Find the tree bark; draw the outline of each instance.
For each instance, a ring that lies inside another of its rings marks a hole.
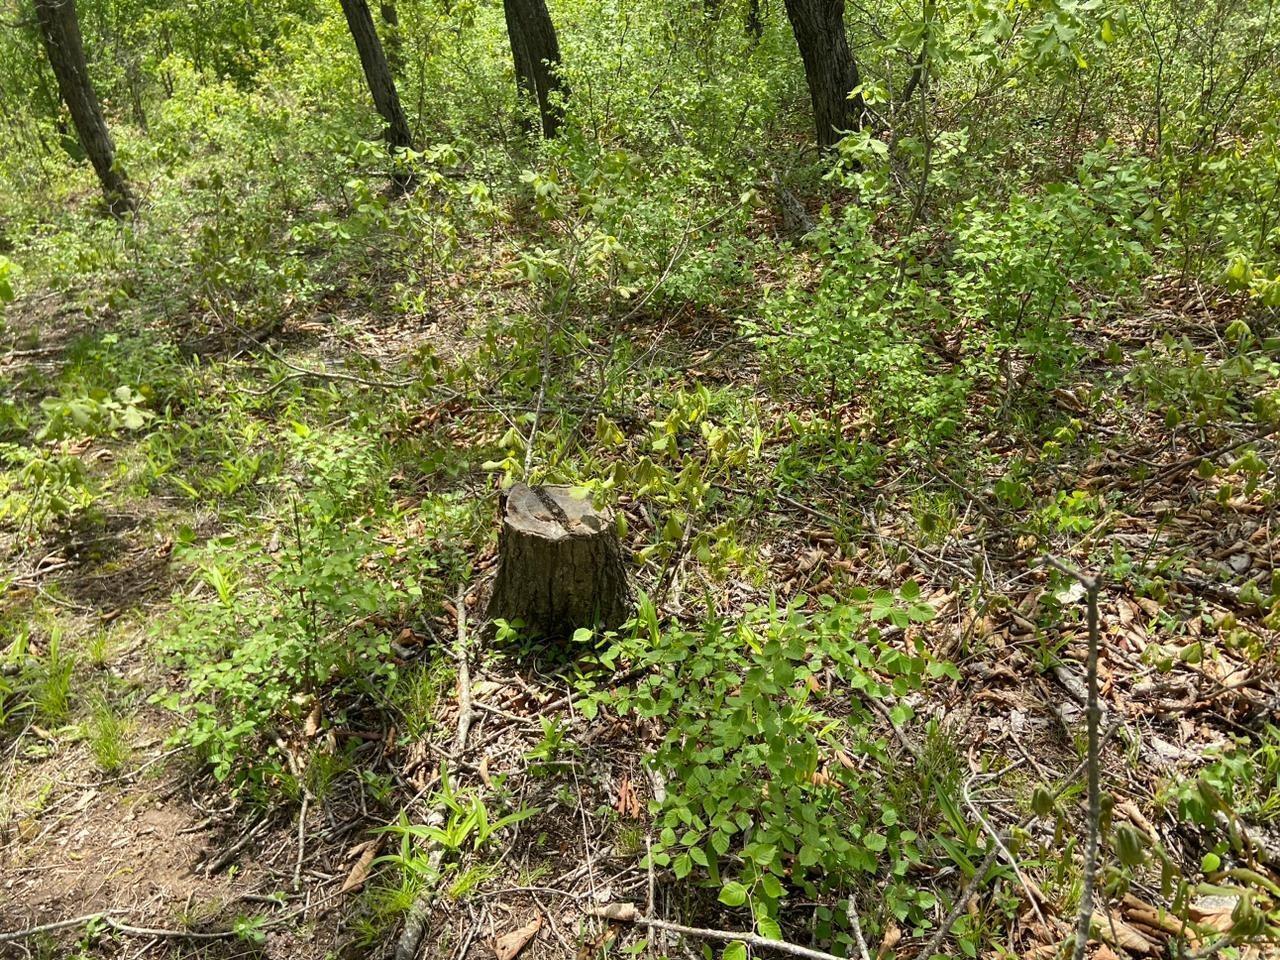
[[[861,94],[849,95],[860,83],[858,67],[849,48],[844,22],[844,0],[785,0],[786,10],[802,57],[813,108],[817,142],[820,148],[827,149],[835,145],[845,131],[860,129],[867,108]]]
[[[563,118],[562,108],[552,95],[567,96],[567,88],[559,76],[560,54],[556,32],[544,0],[504,0],[504,10],[515,68],[518,95],[536,100],[544,138],[554,137]]]
[[[760,0],[749,0],[744,25],[745,34],[752,39],[753,44],[757,43],[763,38],[764,23]]]
[[[386,123],[384,136],[390,148],[410,148],[412,140],[409,125],[401,104],[390,67],[377,33],[367,0],[340,0],[342,8],[359,55],[366,80],[376,109]]]
[[[403,70],[403,41],[400,29],[400,22],[396,5],[394,0],[386,0],[380,3],[380,13],[385,28],[386,38],[385,46],[388,60],[393,76],[401,77]]]
[[[34,0],[41,39],[58,84],[60,95],[70,114],[80,143],[93,166],[102,188],[108,209],[113,216],[120,217],[136,208],[136,200],[124,175],[115,163],[115,146],[107,126],[98,97],[89,77],[77,12],[73,0]]]
[[[571,488],[562,486],[532,487],[517,483],[503,498],[503,523],[499,545],[499,568],[487,612],[489,619],[521,620],[531,635],[552,638],[569,637],[578,628],[614,629],[626,620],[631,606],[626,571],[610,510],[597,511],[588,499],[573,496]]]

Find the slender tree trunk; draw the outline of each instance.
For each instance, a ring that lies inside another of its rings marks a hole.
[[[762,39],[764,26],[763,13],[761,7],[761,0],[748,0],[748,6],[744,26],[747,36],[751,38],[753,44],[757,43]]]
[[[61,97],[70,114],[80,142],[98,177],[110,212],[117,218],[136,208],[136,202],[126,178],[115,164],[115,147],[106,124],[96,92],[89,78],[77,13],[73,0],[34,0],[41,39],[57,81]]]
[[[825,149],[835,146],[844,131],[860,129],[867,108],[860,93],[851,97],[851,93],[860,83],[858,68],[849,47],[844,22],[844,0],[785,0],[785,5],[801,55],[811,96],[818,146]]]
[[[536,99],[540,117],[543,135],[548,138],[554,137],[563,118],[561,106],[551,96],[558,93],[562,99],[568,93],[558,74],[560,54],[556,32],[544,0],[504,0],[504,9],[515,68],[518,93],[522,96]]]
[[[389,64],[378,36],[367,0],[340,0],[355,44],[375,107],[386,123],[384,134],[390,148],[407,148],[411,146],[411,133],[396,88]]]
[[[400,29],[400,23],[397,7],[394,0],[386,0],[380,3],[380,13],[385,28],[386,40],[385,46],[390,67],[394,76],[401,77],[403,70],[403,40]]]
[[[137,56],[130,58],[127,74],[134,122],[144,134],[149,133],[149,126],[143,102],[143,81]]]

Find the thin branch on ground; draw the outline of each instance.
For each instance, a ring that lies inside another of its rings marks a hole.
[[[209,940],[225,939],[239,936],[239,932],[234,930],[220,931],[202,931],[141,927],[128,924],[116,919],[111,912],[99,912],[9,932],[0,932],[0,943],[15,942],[38,935],[81,927],[93,923],[100,923],[121,933],[133,936],[173,939]]]
[[[297,833],[297,852],[292,880],[292,888],[295,893],[301,889],[301,877],[305,854],[305,844],[306,840],[305,825],[311,799],[311,793],[304,788],[298,820]]]
[[[452,753],[454,759],[460,758],[465,751],[467,740],[474,715],[467,647],[466,601],[466,588],[459,588],[456,600],[457,635],[454,656],[457,663],[458,677],[458,696],[459,712]]]
[[[1043,563],[1082,584],[1086,591],[1088,634],[1086,722],[1087,726],[1087,751],[1088,817],[1081,901],[1073,949],[1073,960],[1084,960],[1093,913],[1101,818],[1100,755],[1099,728],[1101,713],[1098,689],[1099,627],[1098,599],[1101,578],[1087,575],[1047,555]]]
[[[753,949],[773,951],[810,960],[845,960],[832,954],[784,941],[759,936],[751,933],[692,927],[663,920],[642,916],[633,903],[617,903],[594,908],[587,911],[588,916],[619,922],[632,923],[654,929],[663,930],[699,939],[727,942],[738,941]]]
[[[855,894],[850,892],[847,902],[847,916],[855,938],[861,960],[872,960],[864,935],[857,907]]]
[[[290,382],[310,378],[348,382],[380,389],[404,389],[419,382],[419,378],[406,378],[398,380],[379,380],[336,371],[324,370],[314,370],[299,366],[262,344],[262,349],[275,360],[294,372],[280,378],[261,390],[243,389],[246,395],[258,397],[268,396]]]
[[[200,869],[207,875],[211,875],[219,871],[233,860],[262,830],[268,822],[268,817],[263,813],[254,823],[240,838],[219,856]]]
[[[988,846],[986,855],[954,902],[952,908],[924,947],[917,952],[913,960],[925,960],[937,953],[943,941],[978,890],[991,868],[1012,837],[1013,831],[1009,830],[1000,835],[1003,843],[993,842]],[[1088,765],[1088,756],[1065,777],[1063,784],[1053,795],[1056,801]],[[1109,739],[1121,725],[1118,720],[1112,723],[1100,739],[1099,747]],[[1032,815],[1026,818],[1019,824],[1018,829],[1025,829],[1036,817]]]

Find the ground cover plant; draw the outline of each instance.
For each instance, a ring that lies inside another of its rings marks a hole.
[[[0,27],[0,957],[61,957],[837,958],[1268,957],[1280,942],[1280,580],[1276,520],[1280,399],[1280,25],[1268,0],[862,4],[825,0],[424,0],[175,4],[159,0],[1,0]],[[509,492],[568,490],[619,546],[629,584],[626,622],[539,637],[519,616],[487,617]]]

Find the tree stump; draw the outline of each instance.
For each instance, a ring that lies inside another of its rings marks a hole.
[[[587,498],[574,496],[568,486],[531,487],[522,483],[512,486],[502,501],[503,524],[499,542],[499,568],[487,611],[488,619],[521,620],[530,634],[550,638],[569,637],[578,627],[613,629],[628,619],[630,596],[625,568],[611,510],[597,510]]]

